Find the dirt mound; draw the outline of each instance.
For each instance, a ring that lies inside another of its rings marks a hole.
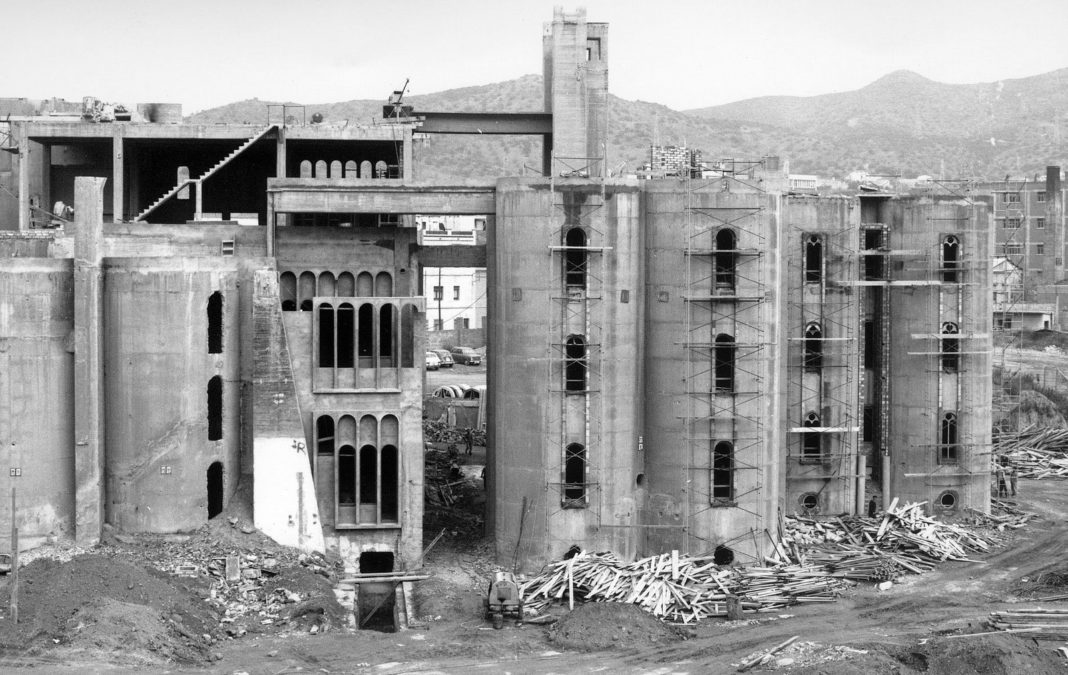
[[[206,657],[219,620],[202,599],[208,591],[202,582],[170,576],[150,570],[123,556],[111,557],[93,554],[78,556],[67,562],[39,559],[20,570],[19,623],[14,625],[8,616],[0,624],[0,650],[16,652],[41,645],[91,643],[113,629],[120,634],[127,633],[128,641],[118,640],[123,652],[130,656],[142,651],[147,658],[170,658],[191,662]],[[131,614],[133,621],[119,617],[127,606],[142,607]],[[3,595],[6,604],[10,588],[6,586]]]
[[[636,605],[623,603],[591,602],[580,605],[560,620],[550,633],[550,640],[564,648],[585,651],[622,648],[629,649],[675,641],[681,637],[676,631]]]
[[[191,646],[188,638],[175,630],[175,625],[167,621],[158,610],[146,605],[123,602],[110,598],[100,598],[79,609],[67,624],[67,654],[86,651],[91,654],[101,652],[113,654],[116,662],[132,665],[149,665],[159,660],[192,663],[202,660],[205,655],[202,648]]]
[[[1031,639],[1011,634],[958,639],[934,638],[907,648],[898,649],[888,645],[876,646],[908,668],[905,672],[922,672],[931,675],[1015,675],[1022,672],[1031,675],[1052,675],[1065,672],[1064,658],[1058,655],[1050,642],[1037,642]]]
[[[1007,417],[1008,428],[1023,428],[1033,424],[1043,427],[1065,427],[1066,423],[1064,415],[1051,400],[1041,393],[1033,390],[1025,390],[1020,392],[1019,404],[1011,411]]]

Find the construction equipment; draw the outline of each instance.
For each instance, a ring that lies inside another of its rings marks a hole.
[[[485,602],[485,615],[487,620],[491,620],[494,629],[501,629],[506,616],[515,618],[518,626],[523,623],[523,601],[514,574],[510,572],[498,571],[490,584]]]

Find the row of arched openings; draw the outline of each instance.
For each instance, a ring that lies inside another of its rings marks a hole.
[[[375,415],[352,416],[319,415],[316,420],[316,439],[315,481],[333,481],[336,512],[336,527],[387,524],[397,523],[399,516],[399,421],[395,415],[383,415],[380,421]]]
[[[335,304],[321,302],[317,311],[318,340],[317,363],[318,368],[415,368],[414,351],[417,307],[410,302],[399,306],[393,303],[359,303],[342,302]]]
[[[299,166],[300,178],[362,179],[379,178],[392,178],[399,177],[396,167],[391,168],[386,162],[381,160],[373,164],[367,160],[358,163],[354,160],[350,160],[343,163],[339,160],[334,160],[328,163],[324,159],[313,162],[309,160],[302,160]]]
[[[394,297],[393,277],[389,272],[381,271],[374,274],[366,271],[355,274],[346,271],[336,275],[329,271],[316,272],[306,271],[298,273],[287,271],[279,275],[279,292],[283,311],[312,311],[314,297]]]

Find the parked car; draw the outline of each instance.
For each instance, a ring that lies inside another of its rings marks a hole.
[[[438,357],[436,353],[427,350],[426,355],[426,370],[438,370],[441,364],[440,358]]]
[[[450,368],[454,365],[454,361],[449,351],[445,349],[435,349],[431,351],[437,355],[441,362],[439,367],[446,368]]]
[[[480,365],[482,361],[481,355],[473,349],[468,347],[454,347],[451,351],[452,357],[455,363],[471,365]]]

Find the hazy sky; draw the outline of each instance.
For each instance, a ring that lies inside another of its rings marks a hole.
[[[411,77],[410,93],[420,94],[511,79],[541,70],[541,24],[551,20],[555,0],[404,0],[393,3],[383,0],[141,0],[7,0],[4,12],[4,62],[0,96],[79,99],[88,94],[111,102],[180,102],[186,114],[245,98],[320,103],[359,99],[384,99]],[[563,5],[569,11],[585,5],[589,20],[609,23],[609,83],[613,95],[687,109],[772,94],[811,95],[858,88],[894,70],[908,69],[942,82],[966,83],[1023,77],[1068,67],[1068,0],[791,0],[589,0]]]

